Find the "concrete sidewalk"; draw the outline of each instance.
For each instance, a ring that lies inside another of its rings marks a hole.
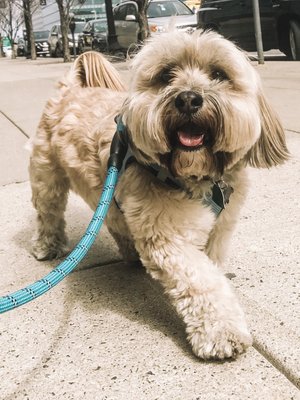
[[[171,308],[160,287],[147,276],[142,268],[123,263],[115,245],[107,231],[103,228],[95,245],[75,272],[47,294],[20,308],[0,316],[0,400],[77,399],[98,400],[197,400],[292,400],[300,400],[300,337],[299,333],[300,287],[299,258],[300,164],[300,64],[283,61],[267,61],[265,65],[257,67],[269,97],[283,120],[292,157],[284,166],[270,170],[250,170],[252,185],[231,245],[231,251],[224,272],[229,274],[246,311],[250,327],[255,339],[254,347],[234,362],[202,362],[194,357],[185,339],[184,327]],[[0,59],[0,217],[2,229],[0,233],[0,296],[12,292],[42,277],[56,266],[57,262],[37,262],[30,252],[30,240],[34,226],[35,214],[30,202],[30,189],[27,170],[28,155],[23,148],[27,138],[34,133],[45,102],[54,91],[54,83],[70,66],[50,59],[42,59],[34,62],[22,59],[12,60]],[[66,217],[71,246],[76,244],[87,226],[92,214],[80,198],[71,194]],[[126,63],[118,63],[117,67],[125,79],[129,79]]]

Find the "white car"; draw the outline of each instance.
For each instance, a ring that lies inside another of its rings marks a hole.
[[[12,47],[10,46],[4,46],[3,49],[4,55],[7,57],[11,57],[12,53]]]
[[[49,38],[48,36],[48,41],[50,56],[53,57],[63,57],[63,49],[61,29],[60,25],[53,25],[50,31]],[[75,41],[76,53],[78,53],[78,39],[85,25],[85,22],[78,22],[76,20],[74,36]],[[73,40],[71,32],[69,31],[68,35],[70,52],[73,53]]]
[[[147,15],[150,34],[158,34],[166,30],[168,26],[174,24],[177,29],[184,30],[190,32],[195,31],[197,24],[196,16],[191,9],[179,0],[150,0],[147,9]],[[125,49],[129,48],[131,44],[138,42],[138,34],[139,28],[137,20],[138,11],[136,2],[132,1],[126,1],[115,6],[113,11],[114,15],[115,24],[117,39],[120,46]]]

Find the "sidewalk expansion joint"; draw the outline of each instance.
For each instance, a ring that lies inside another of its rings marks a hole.
[[[294,133],[300,134],[300,131],[299,130],[295,130],[286,128],[285,130],[289,132]]]
[[[17,124],[6,114],[2,111],[0,109],[0,113],[15,126],[28,140],[30,138],[28,134]]]
[[[281,361],[272,355],[268,350],[264,349],[263,345],[259,343],[259,341],[254,338],[253,348],[259,353],[283,375],[298,389],[300,389],[300,382],[299,377],[296,372],[290,371],[292,370],[287,370],[286,368]]]
[[[1,185],[0,184],[0,188],[7,187],[7,186],[20,184],[28,182],[28,180],[19,180],[21,181],[16,181],[5,183]]]
[[[245,310],[251,331],[254,338],[253,348],[258,352],[284,376],[297,388],[300,389],[300,382],[299,357],[300,353],[299,344],[299,335],[290,327],[281,324],[277,316],[271,313],[266,309],[262,307],[254,300],[243,293],[239,288],[237,291],[241,304]]]
[[[72,273],[79,273],[83,271],[104,267],[106,267],[110,265],[113,266],[126,263],[121,259],[114,259],[116,260],[107,261],[103,263],[99,262],[88,265],[85,266],[79,269],[75,269]]]

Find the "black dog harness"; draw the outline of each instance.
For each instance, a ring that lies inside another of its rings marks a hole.
[[[233,188],[222,180],[216,181],[218,182],[211,181],[211,191],[207,193],[205,197],[201,199],[203,204],[210,207],[217,218],[229,202],[229,198],[233,191]],[[182,190],[189,193],[179,180],[174,177],[167,169],[157,164],[151,164],[149,165],[141,165],[143,167],[163,183],[173,188]],[[127,142],[127,149],[119,175],[121,175],[131,163],[138,162],[133,153],[128,138],[127,127],[123,124],[121,116],[116,116],[117,130],[115,134]],[[114,200],[118,208],[122,211],[115,197]]]

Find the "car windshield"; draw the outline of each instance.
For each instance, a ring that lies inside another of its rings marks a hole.
[[[75,33],[80,33],[82,32],[85,25],[85,22],[76,22],[75,25]]]
[[[192,15],[193,13],[188,7],[179,1],[156,1],[150,3],[147,10],[147,14],[148,18],[167,17],[173,16],[176,15]]]
[[[106,20],[104,21],[95,22],[94,27],[94,31],[97,32],[106,32],[107,30],[107,24]]]
[[[38,31],[34,32],[34,37],[36,40],[43,39],[48,39],[49,33],[49,31]]]

